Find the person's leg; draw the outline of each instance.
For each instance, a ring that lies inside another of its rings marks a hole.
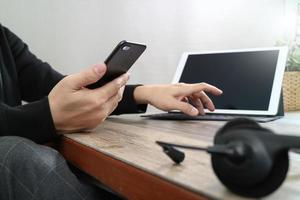
[[[16,199],[28,200],[26,199],[51,200],[60,199],[58,200],[70,199],[74,200],[81,199],[91,200],[96,199],[106,199],[100,196],[96,188],[79,180],[70,170],[64,159],[57,151],[45,146],[38,145],[31,141],[23,138],[10,136],[8,137],[0,137],[0,200],[8,199],[12,200]]]

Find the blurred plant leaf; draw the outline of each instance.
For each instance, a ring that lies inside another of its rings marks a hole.
[[[293,41],[279,40],[278,40],[275,45],[278,46],[287,46],[289,47],[289,51],[288,56],[286,67],[286,71],[300,71],[300,46]]]

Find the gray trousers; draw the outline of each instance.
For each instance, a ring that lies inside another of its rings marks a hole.
[[[119,199],[119,198],[104,190],[96,187],[80,179],[80,176],[74,174],[62,156],[58,152],[51,148],[37,144],[29,140],[20,137],[8,136],[0,137],[0,200],[74,200],[115,199]]]

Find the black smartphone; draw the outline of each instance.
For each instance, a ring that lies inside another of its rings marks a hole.
[[[124,40],[119,43],[114,49],[104,62],[107,66],[107,70],[104,76],[98,81],[88,86],[86,86],[90,89],[92,89],[100,87],[116,78],[121,75],[127,72],[130,68],[136,61],[146,49],[146,45],[129,42]]]

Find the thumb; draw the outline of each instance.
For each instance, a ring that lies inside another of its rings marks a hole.
[[[104,64],[95,64],[94,66],[84,70],[79,73],[72,75],[71,79],[72,83],[73,89],[79,89],[83,87],[87,86],[98,81],[98,80],[102,78],[106,71],[106,65]]]
[[[197,109],[193,106],[190,104],[186,102],[178,101],[177,99],[173,99],[173,100],[169,102],[171,106],[171,109],[176,110],[178,110],[188,115],[193,116],[197,116],[199,113],[198,109]]]

